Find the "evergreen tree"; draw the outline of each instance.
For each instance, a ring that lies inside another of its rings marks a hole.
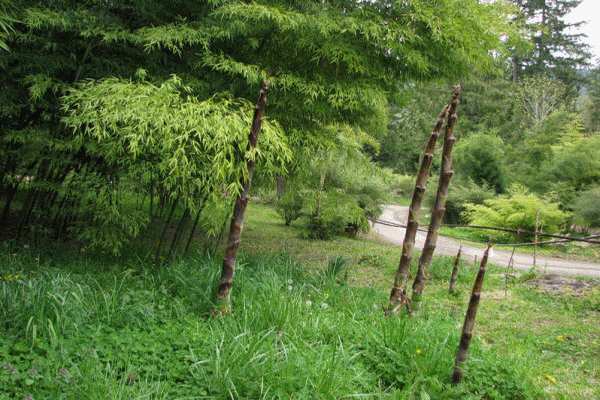
[[[532,49],[519,55],[515,54],[513,75],[515,82],[521,74],[530,75],[544,75],[561,81],[575,89],[582,83],[582,78],[576,69],[589,65],[591,55],[588,50],[589,46],[581,41],[585,35],[580,33],[572,33],[568,31],[584,24],[586,22],[568,23],[564,21],[564,16],[580,4],[582,0],[516,0],[516,4],[519,8],[522,16],[531,33]]]

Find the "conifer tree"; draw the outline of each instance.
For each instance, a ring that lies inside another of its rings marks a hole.
[[[584,34],[572,32],[572,30],[584,24],[586,22],[568,23],[564,21],[564,17],[572,10],[580,4],[582,0],[515,0],[531,33],[532,49],[521,56],[516,56],[514,60],[514,77],[516,82],[519,75],[545,75],[551,78],[557,79],[568,85],[580,85],[582,81],[581,76],[577,73],[577,69],[589,65],[591,55],[588,50],[589,46],[582,41]]]

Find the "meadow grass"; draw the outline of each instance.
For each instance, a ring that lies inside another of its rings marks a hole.
[[[304,240],[295,227],[285,227],[268,206],[250,206],[232,296],[232,312],[225,317],[210,317],[220,270],[220,257],[201,250],[182,260],[157,260],[141,251],[114,257],[108,252],[34,250],[7,244],[2,248],[0,270],[0,398],[125,399],[269,398],[511,399],[547,398],[584,399],[599,397],[600,356],[599,293],[593,291],[581,297],[552,296],[527,289],[519,282],[511,282],[505,298],[503,279],[487,276],[464,382],[451,388],[450,377],[475,268],[461,262],[456,296],[446,291],[453,259],[435,258],[431,270],[421,314],[386,318],[380,306],[386,301],[399,255],[397,247],[370,240],[370,235],[360,240],[339,238],[326,242]],[[501,271],[491,266],[490,273]]]

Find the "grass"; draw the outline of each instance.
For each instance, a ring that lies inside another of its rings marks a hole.
[[[270,208],[252,203],[248,211],[232,300],[234,310],[225,318],[209,318],[221,261],[201,252],[179,261],[156,260],[140,251],[114,257],[108,253],[27,249],[6,244],[0,251],[0,398],[125,399],[270,398],[511,399],[516,398],[587,399],[600,397],[600,328],[599,324],[600,294],[596,290],[579,297],[550,295],[525,288],[520,282],[511,282],[505,299],[503,280],[490,274],[486,280],[464,382],[453,388],[449,382],[474,271],[471,265],[461,264],[455,297],[446,291],[453,259],[435,258],[426,288],[423,312],[417,317],[384,317],[381,305],[387,298],[401,250],[367,236],[358,240],[339,238],[326,242],[302,240],[298,227],[285,227]],[[491,266],[490,273],[500,272]]]

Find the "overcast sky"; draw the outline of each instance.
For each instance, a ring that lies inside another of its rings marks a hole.
[[[594,60],[597,65],[600,55],[600,0],[583,0],[583,2],[575,9],[564,18],[568,22],[590,21],[579,29],[581,33],[585,33],[588,37],[586,41],[591,47],[591,51],[594,55]]]

